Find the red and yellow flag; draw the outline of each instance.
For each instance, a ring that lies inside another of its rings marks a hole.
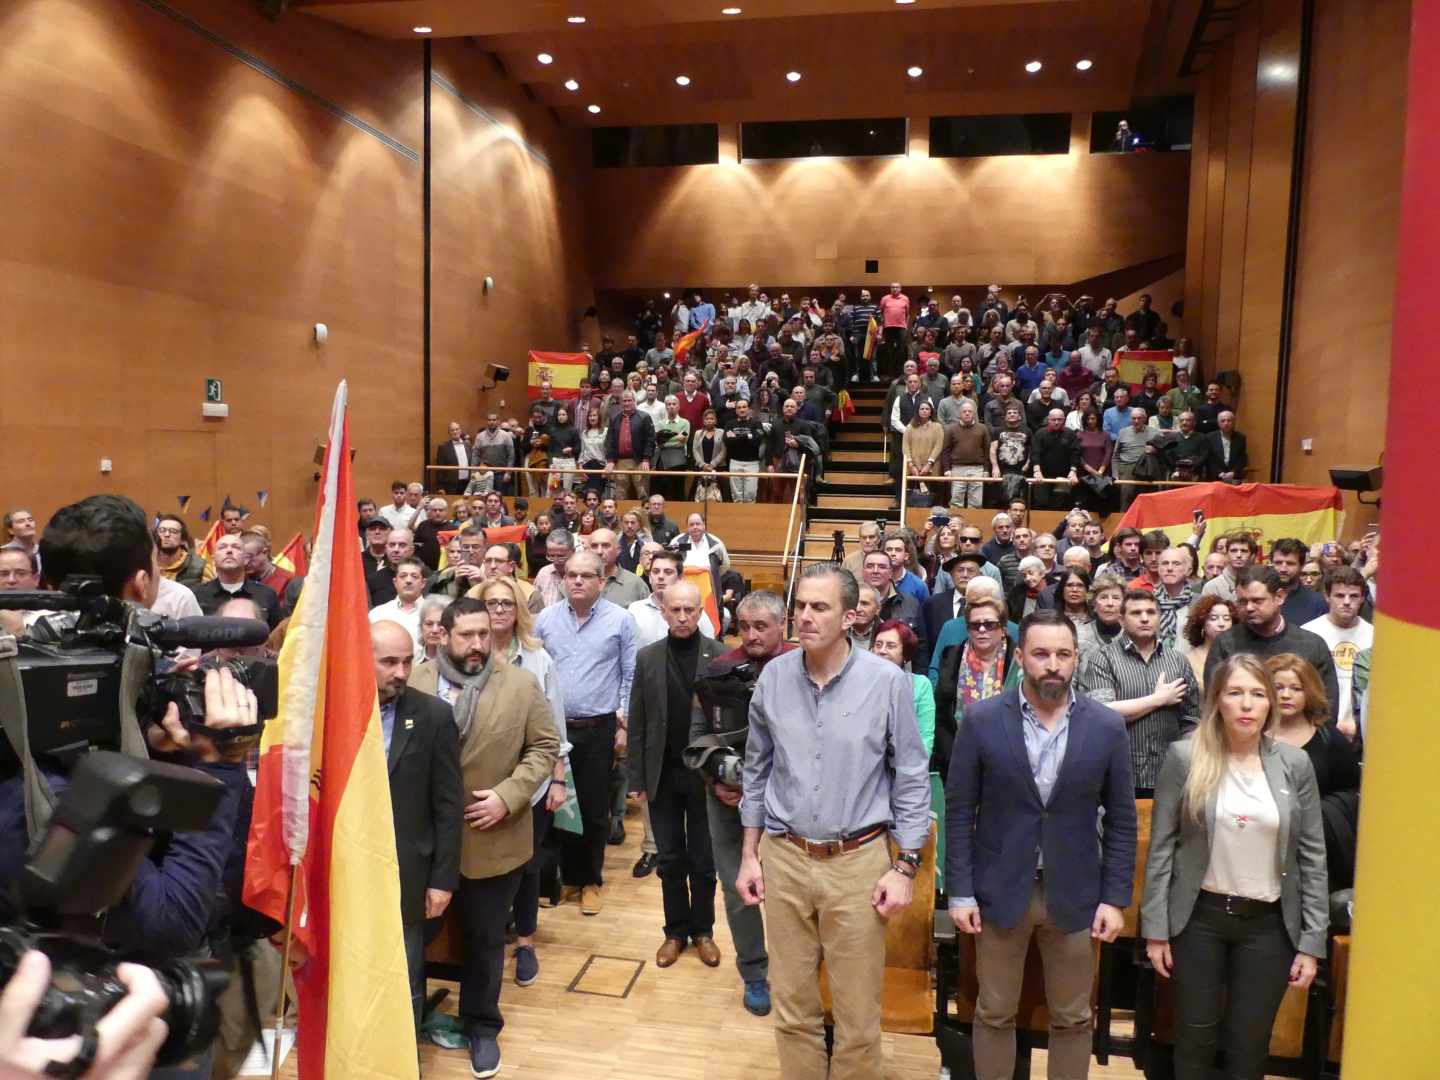
[[[279,658],[279,713],[263,734],[245,873],[245,904],[282,922],[289,917],[292,868],[296,868],[292,931],[305,960],[293,973],[299,1005],[298,1043],[300,1080],[418,1077],[418,1069],[400,911],[400,885],[358,536],[349,516],[354,503],[346,412],[347,385],[342,381],[335,397],[309,572]]]
[[[298,532],[273,558],[273,562],[278,566],[297,576],[305,576],[308,569],[308,561],[305,550],[303,532]]]
[[[1252,483],[1236,485],[1212,483],[1182,487],[1138,496],[1121,519],[1117,528],[1134,527],[1144,532],[1157,529],[1166,533],[1177,543],[1186,540],[1194,526],[1194,512],[1198,510],[1204,513],[1209,538],[1240,529],[1251,532],[1266,550],[1276,539],[1293,538],[1310,543],[1336,540],[1341,526],[1341,495],[1335,487]]]
[[[1120,357],[1116,366],[1122,383],[1127,384],[1136,392],[1141,388],[1146,370],[1151,367],[1155,368],[1158,380],[1157,387],[1161,392],[1168,390],[1173,382],[1173,354],[1167,350],[1134,350],[1123,353]]]
[[[550,382],[553,400],[565,400],[578,399],[580,381],[588,375],[590,357],[583,353],[567,353],[530,351],[527,376],[527,395],[530,402],[539,399],[541,382]]]
[[[684,580],[696,586],[700,594],[703,609],[710,618],[712,625],[715,629],[717,636],[722,632],[722,626],[714,576],[710,569],[687,565],[684,569]]]
[[[673,347],[674,357],[674,366],[678,367],[684,365],[688,362],[688,355],[693,348],[702,338],[709,324],[708,319],[699,329],[689,332],[676,341]]]
[[[868,321],[862,356],[866,361],[871,360],[880,335],[880,327],[872,315]]]

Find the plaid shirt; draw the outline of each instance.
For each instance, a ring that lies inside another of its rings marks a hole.
[[[1197,726],[1199,719],[1199,688],[1189,661],[1181,654],[1157,643],[1147,661],[1123,630],[1112,643],[1092,654],[1080,676],[1084,691],[1095,701],[1104,704],[1146,697],[1154,692],[1157,682],[1163,676],[1166,681],[1183,680],[1186,686],[1185,696],[1180,704],[1156,709],[1127,723],[1135,788],[1154,789],[1169,744]]]

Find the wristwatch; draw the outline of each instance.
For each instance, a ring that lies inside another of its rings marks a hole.
[[[921,856],[919,851],[902,849],[896,854],[896,861],[909,866],[917,870],[921,864]]]

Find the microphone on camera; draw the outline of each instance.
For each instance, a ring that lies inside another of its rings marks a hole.
[[[271,631],[265,622],[259,620],[213,616],[162,620],[147,630],[147,636],[152,644],[164,651],[176,648],[192,648],[204,651],[221,648],[239,648],[263,645],[268,641]]]

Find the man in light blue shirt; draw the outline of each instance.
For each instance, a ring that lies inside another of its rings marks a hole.
[[[1130,395],[1128,387],[1122,384],[1115,388],[1112,395],[1113,405],[1104,412],[1102,419],[1102,428],[1113,442],[1121,431],[1131,425],[1129,401]]]
[[[578,551],[565,563],[564,582],[566,600],[545,608],[536,619],[535,632],[555,662],[571,745],[570,761],[584,833],[580,836],[562,830],[562,879],[566,885],[582,890],[582,914],[599,914],[604,852],[610,829],[609,788],[614,757],[626,749],[626,708],[631,692],[637,648],[636,625],[624,608],[601,598],[604,566],[592,552]]]
[[[699,291],[696,291],[693,296],[693,300],[690,306],[689,323],[690,329],[695,330],[714,322],[716,315],[715,308],[713,304],[703,299]]]

